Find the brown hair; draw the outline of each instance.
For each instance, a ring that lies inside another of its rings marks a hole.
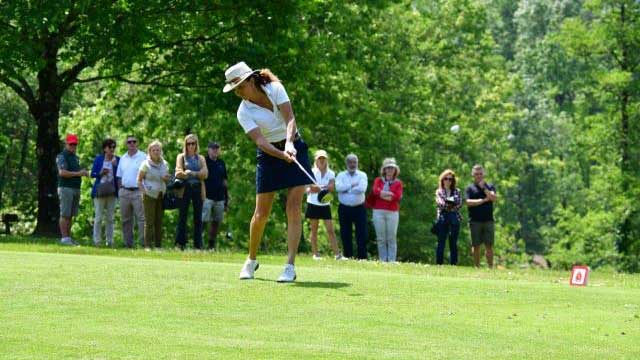
[[[439,186],[440,190],[445,188],[443,182],[444,182],[444,178],[450,175],[452,178],[450,189],[452,190],[456,189],[456,176],[454,171],[450,169],[446,169],[440,174],[439,179]]]
[[[272,73],[270,69],[262,69],[257,71],[249,77],[253,83],[256,88],[260,91],[262,91],[261,85],[265,85],[272,82],[281,82],[277,76]]]

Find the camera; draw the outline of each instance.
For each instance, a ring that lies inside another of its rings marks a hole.
[[[445,203],[448,204],[455,204],[455,198],[452,196],[445,198]]]

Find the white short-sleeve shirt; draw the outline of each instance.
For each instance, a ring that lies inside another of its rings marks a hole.
[[[138,150],[133,156],[129,156],[128,152],[121,156],[116,175],[117,177],[121,178],[121,182],[123,187],[132,188],[137,188],[138,186],[137,181],[138,171],[142,163],[142,162],[146,160],[146,154],[142,151]]]
[[[272,111],[266,109],[247,100],[243,100],[240,105],[237,112],[237,117],[240,124],[246,133],[256,128],[260,128],[261,132],[270,143],[282,141],[286,138],[286,132],[287,128],[285,120],[278,107],[278,106],[290,101],[285,89],[283,85],[279,82],[270,82],[262,87],[273,106]]]
[[[323,187],[328,185],[330,181],[335,179],[335,174],[332,170],[328,169],[323,176],[318,168],[313,168],[313,174],[319,186]],[[318,201],[318,193],[308,193],[307,198],[307,203],[319,206],[329,206],[329,203],[322,203]]]

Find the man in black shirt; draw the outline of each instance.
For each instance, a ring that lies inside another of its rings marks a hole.
[[[225,164],[223,160],[219,158],[220,150],[220,145],[216,142],[210,142],[208,145],[208,155],[205,159],[208,170],[208,176],[205,180],[206,195],[206,199],[203,205],[203,223],[210,223],[208,229],[209,241],[208,248],[215,251],[216,245],[216,240],[223,217],[228,208],[227,172]]]
[[[494,186],[485,182],[484,177],[484,168],[480,165],[475,165],[472,170],[472,175],[474,179],[474,183],[468,186],[466,190],[466,201],[468,208],[474,266],[479,267],[480,263],[480,246],[484,244],[488,267],[493,268],[493,248],[495,232],[493,213],[493,205],[497,200],[496,190]]]

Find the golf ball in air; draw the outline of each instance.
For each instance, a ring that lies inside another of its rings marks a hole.
[[[457,125],[453,125],[450,129],[451,132],[454,133],[458,133],[460,129],[460,126],[456,124]]]

